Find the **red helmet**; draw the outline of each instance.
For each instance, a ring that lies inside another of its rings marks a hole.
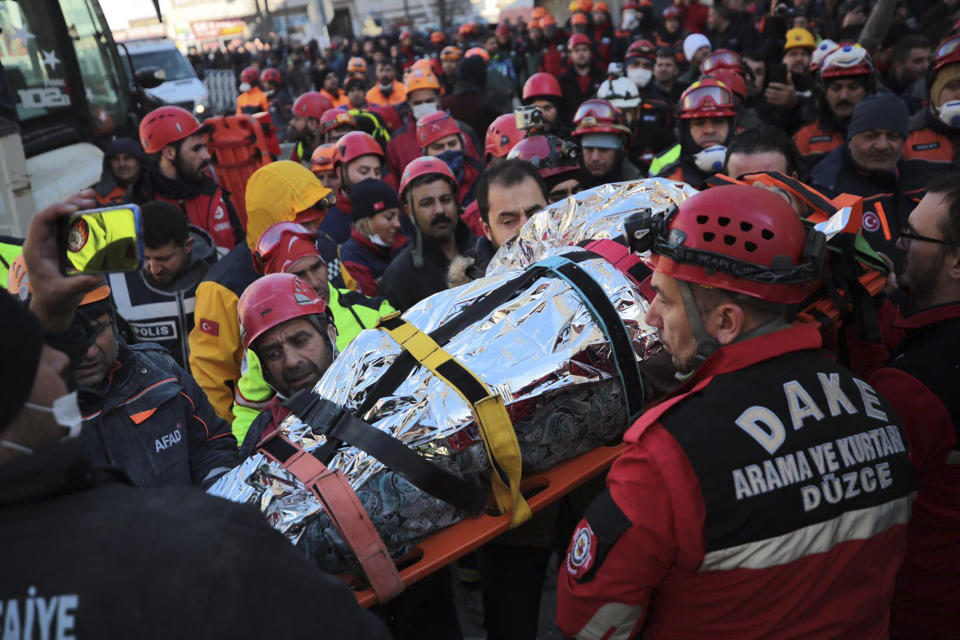
[[[375,155],[383,159],[385,156],[382,148],[370,134],[360,131],[353,131],[343,136],[336,144],[338,157],[335,164],[342,164],[346,165],[358,158],[365,155]]]
[[[810,283],[818,277],[817,266],[804,255],[806,232],[800,218],[784,198],[768,190],[739,185],[725,185],[703,191],[682,202],[658,238],[654,238],[650,263],[655,270],[682,281],[745,294],[766,301],[783,304],[795,303],[804,299],[811,291]]]
[[[954,35],[942,41],[937,48],[934,57],[933,70],[935,71],[950,63],[960,62],[960,35]]]
[[[641,58],[656,62],[656,48],[654,44],[648,40],[644,39],[640,39],[632,43],[628,48],[625,57],[625,61],[628,62],[632,59]]]
[[[461,135],[461,132],[454,118],[446,111],[438,111],[433,113],[426,115],[417,121],[416,130],[416,134],[418,145],[421,149],[425,149],[431,144],[441,139],[451,135]]]
[[[739,73],[743,73],[743,69],[741,59],[738,53],[725,49],[719,49],[708,54],[701,63],[700,70],[702,74],[708,74],[717,69],[731,69]]]
[[[331,171],[335,168],[338,158],[337,145],[330,143],[318,145],[311,155],[311,169],[314,173]]]
[[[278,85],[282,84],[282,75],[278,69],[272,68],[265,68],[260,76],[260,83],[269,83],[274,85]]]
[[[424,176],[434,174],[444,176],[451,184],[455,194],[459,187],[459,183],[451,170],[445,162],[435,157],[425,156],[421,156],[411,161],[406,167],[402,175],[398,193],[402,200],[408,187],[415,180]]]
[[[162,106],[148,113],[140,123],[139,134],[141,144],[145,152],[149,154],[158,153],[168,145],[182,140],[190,136],[203,132],[203,127],[189,111],[177,106]]]
[[[743,76],[732,69],[721,68],[713,71],[707,76],[703,78],[710,77],[718,80],[728,87],[741,101],[746,101],[747,95],[747,87]]]
[[[680,101],[680,119],[688,119],[708,117],[736,117],[737,113],[735,110],[731,90],[719,80],[707,77],[695,82],[682,93]]]
[[[529,162],[535,166],[543,179],[564,174],[582,171],[579,161],[579,147],[574,143],[565,141],[553,136],[536,135],[523,139],[511,149],[507,157],[511,159],[518,158]]]
[[[511,32],[510,31],[510,26],[506,23],[499,23],[494,33],[498,36],[509,36]]]
[[[475,30],[475,26],[472,22],[468,22],[461,25],[458,29],[458,34],[462,37],[467,37],[473,34]]]
[[[316,244],[317,233],[310,231],[305,227],[295,222],[284,221],[276,223],[267,228],[260,237],[252,256],[255,270],[261,275],[283,271],[280,269],[274,269],[270,268],[278,257],[285,257],[297,239],[307,241],[312,248],[313,253],[317,253]],[[294,259],[312,254],[304,253]]]
[[[663,10],[662,15],[662,20],[673,19],[681,19],[682,17],[680,9],[674,5],[670,5]]]
[[[346,110],[339,108],[331,108],[324,112],[320,120],[320,132],[322,136],[335,129],[343,127],[348,127],[355,129],[358,125],[355,117]]]
[[[539,72],[532,75],[524,84],[522,94],[522,99],[525,104],[539,97],[548,97],[562,99],[562,92],[557,78],[549,73]]]
[[[576,112],[573,118],[575,129],[571,135],[578,136],[593,133],[616,133],[629,137],[631,132],[627,124],[623,112],[606,100],[596,99],[591,99],[582,103]]]
[[[635,0],[625,0],[622,5],[621,11],[625,11],[630,10],[636,11],[640,8]]]
[[[240,75],[240,79],[241,83],[246,83],[253,84],[257,82],[260,76],[259,72],[256,68],[252,66],[248,66],[241,71]]]
[[[302,94],[294,101],[292,108],[292,112],[294,116],[301,116],[320,120],[323,116],[325,112],[333,108],[332,101],[320,92],[314,91],[310,91]]]
[[[256,280],[245,289],[238,302],[238,311],[241,339],[244,349],[249,349],[256,339],[272,328],[292,319],[317,315],[329,321],[329,309],[327,304],[314,290],[295,275],[284,273],[267,274]]]
[[[430,35],[430,42],[436,46],[443,45],[446,41],[446,36],[442,32],[438,31],[433,31]]]
[[[500,158],[506,156],[513,147],[524,138],[524,132],[518,129],[516,123],[516,118],[513,113],[502,115],[496,118],[487,129],[485,141],[485,152],[486,158],[495,157]]]
[[[589,24],[589,19],[586,13],[580,12],[576,12],[571,16],[570,21],[571,26],[585,26]]]
[[[585,45],[592,48],[592,44],[589,37],[585,34],[581,33],[576,33],[571,35],[568,41],[567,46],[567,51],[572,51],[574,47],[581,45]]]
[[[820,77],[824,79],[829,78],[864,75],[869,75],[873,72],[874,68],[868,52],[859,44],[847,42],[841,44],[833,51],[824,58],[819,68]]]

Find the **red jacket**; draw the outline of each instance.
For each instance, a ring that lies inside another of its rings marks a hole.
[[[184,185],[168,180],[155,185],[155,200],[169,202],[177,205],[186,212],[190,224],[201,228],[209,234],[218,248],[229,250],[238,244],[243,237],[243,230],[239,218],[230,201],[229,194],[212,180],[208,178],[198,186],[189,185],[190,190],[178,193],[165,189],[163,185],[186,189]]]
[[[911,458],[919,472],[919,492],[909,524],[907,555],[899,575],[892,607],[891,631],[893,636],[905,640],[948,637],[960,630],[960,445],[960,377],[957,373],[960,362],[960,303],[931,307],[896,321],[895,326],[906,330],[906,336],[889,365],[874,372],[868,380],[887,399],[902,418],[910,443]]]
[[[711,356],[673,397],[646,411],[624,436],[628,447],[609,472],[606,491],[592,504],[574,534],[566,560],[558,574],[558,625],[563,633],[580,638],[632,637],[642,629],[644,638],[887,638],[889,601],[906,546],[906,526],[915,481],[902,436],[890,406],[851,373],[819,354],[820,336],[814,328],[801,325],[726,346]]]

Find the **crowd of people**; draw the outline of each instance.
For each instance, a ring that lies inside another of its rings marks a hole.
[[[356,335],[444,290],[483,276],[492,257],[540,209],[596,186],[651,177],[683,182],[701,191],[670,214],[652,245],[649,324],[657,329],[680,387],[654,402],[626,434],[627,450],[566,526],[553,510],[486,546],[460,569],[479,571],[488,638],[534,638],[547,562],[560,547],[557,623],[575,637],[953,637],[960,619],[960,409],[957,405],[960,358],[960,9],[955,2],[775,2],[679,0],[659,11],[648,1],[624,0],[615,15],[606,1],[575,0],[565,24],[538,6],[526,20],[335,41],[329,48],[288,44],[188,57],[196,69],[233,68],[238,75],[237,115],[266,113],[290,155],[259,167],[238,195],[222,187],[208,145],[211,130],[184,108],[163,105],[142,117],[137,140],[119,137],[105,151],[101,180],[91,188],[36,215],[24,246],[0,246],[11,295],[2,295],[5,357],[7,392],[0,416],[0,550],[12,590],[0,589],[4,631],[65,629],[105,635],[302,634],[321,625],[329,637],[459,637],[460,628],[444,573],[433,575],[372,615],[357,608],[345,584],[315,571],[252,513],[199,492],[255,451],[290,413],[284,401],[313,386]],[[810,187],[820,200],[848,194],[862,198],[862,237],[891,270],[887,290],[874,301],[880,338],[866,336],[850,315],[823,331],[787,322],[788,306],[809,299],[815,264],[799,202],[752,187],[715,183],[715,175],[736,178],[774,171],[781,183]],[[141,206],[144,268],[101,276],[61,276],[56,254],[56,218],[79,210],[128,203]],[[801,492],[778,491],[813,477]]]

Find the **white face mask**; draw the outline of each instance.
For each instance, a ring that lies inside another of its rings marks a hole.
[[[239,91],[243,93],[249,91],[251,88],[251,84],[247,83],[244,82],[239,85]]]
[[[436,102],[426,102],[414,105],[413,105],[411,109],[414,119],[418,120],[425,116],[438,111],[437,104]]]
[[[639,88],[643,88],[647,86],[652,78],[653,73],[651,70],[641,67],[635,67],[627,70],[627,77],[636,84]]]
[[[391,245],[386,242],[377,234],[370,235],[371,242],[378,246],[383,247],[390,247]]]
[[[25,406],[34,410],[53,415],[55,422],[68,430],[67,438],[73,438],[78,436],[81,430],[83,420],[78,401],[78,395],[76,390],[56,399],[50,407],[27,402]]]
[[[621,28],[626,31],[632,31],[639,24],[639,20],[636,11],[631,10],[623,11],[621,24]]]
[[[960,100],[955,100],[943,104],[937,111],[938,118],[945,124],[951,127],[960,128]]]
[[[698,169],[706,173],[714,173],[723,169],[726,156],[726,147],[722,145],[716,145],[707,148],[701,151],[694,156],[695,163]]]

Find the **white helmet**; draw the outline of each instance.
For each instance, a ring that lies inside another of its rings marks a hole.
[[[622,77],[616,78],[609,78],[602,82],[597,93],[597,98],[607,100],[619,109],[632,108],[638,107],[641,102],[639,90],[636,84],[630,79]]]
[[[823,39],[811,54],[811,70],[814,71],[819,68],[826,56],[835,51],[839,46],[837,43],[829,39]]]

